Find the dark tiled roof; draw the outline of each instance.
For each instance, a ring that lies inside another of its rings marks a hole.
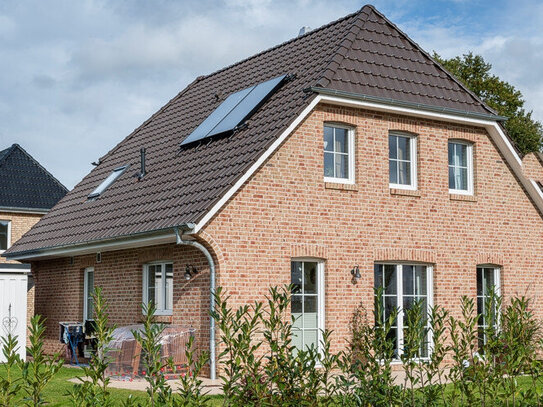
[[[198,78],[106,155],[99,166],[83,179],[55,208],[10,249],[11,253],[68,245],[170,228],[188,222],[198,222],[278,137],[309,103],[314,95],[308,95],[303,89],[317,86],[478,113],[492,113],[487,108],[442,69],[426,54],[371,6],[365,6],[360,11],[209,75]],[[283,85],[249,120],[246,128],[227,138],[217,139],[203,145],[180,150],[179,145],[229,94],[283,74],[295,74],[296,78]],[[87,202],[87,195],[119,165],[132,165],[97,201]],[[147,149],[147,176],[139,182],[132,175],[139,170],[139,150],[142,146]]]
[[[0,151],[0,208],[35,209],[47,210],[52,208],[69,191],[21,147],[17,144],[13,144],[12,146],[4,150]]]

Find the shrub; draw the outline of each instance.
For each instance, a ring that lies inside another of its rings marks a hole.
[[[160,341],[161,335],[165,328],[163,324],[158,324],[154,322],[155,306],[151,303],[142,305],[144,314],[143,331],[132,331],[135,339],[141,346],[141,357],[145,371],[144,377],[148,384],[147,390],[148,398],[148,402],[151,407],[172,405],[172,392],[171,388],[167,383],[163,373],[168,366],[170,361],[163,361],[161,355],[161,345]]]
[[[391,310],[390,314],[386,315],[383,302],[383,289],[376,289],[373,316],[373,321],[369,320],[365,306],[361,305],[355,310],[351,323],[351,339],[348,351],[341,359],[341,365],[342,373],[339,378],[341,385],[343,404],[363,406],[370,405],[396,405],[400,398],[400,389],[394,382],[391,365],[396,355],[396,345],[391,334],[398,314],[398,309]]]
[[[0,337],[0,342],[2,346],[2,352],[5,361],[4,366],[5,370],[0,376],[0,405],[8,407],[12,406],[14,397],[16,396],[21,387],[20,378],[14,378],[14,371],[17,367],[20,361],[17,351],[18,351],[18,338],[10,333],[5,336]]]
[[[180,386],[178,391],[179,397],[175,397],[173,401],[175,406],[197,407],[206,405],[210,400],[208,396],[202,392],[202,386],[203,383],[199,376],[203,368],[209,361],[209,352],[202,352],[198,356],[194,346],[194,338],[192,335],[189,339],[185,353],[186,358],[189,371],[185,374],[181,374],[179,381]],[[171,364],[171,365],[172,371],[176,367]]]
[[[20,366],[22,377],[22,384],[21,388],[26,397],[24,399],[25,404],[31,406],[38,406],[46,404],[46,400],[43,399],[43,389],[60,369],[63,365],[63,361],[58,353],[52,356],[45,356],[43,349],[43,337],[45,329],[44,320],[38,315],[31,318],[29,329],[30,334],[29,337],[30,346],[26,347],[28,361],[20,361]]]
[[[212,315],[221,331],[220,339],[225,349],[219,354],[219,361],[223,363],[224,372],[221,376],[226,405],[256,405],[263,406],[318,405],[319,396],[323,396],[323,402],[329,402],[335,393],[331,390],[330,378],[331,372],[336,366],[337,357],[330,354],[330,332],[322,333],[321,353],[314,346],[301,350],[292,345],[292,327],[294,320],[290,315],[290,294],[292,287],[287,286],[281,288],[271,287],[265,302],[256,302],[250,306],[241,306],[234,312],[228,305],[229,297],[224,296],[220,288],[215,295],[216,307]],[[316,367],[320,361],[320,369]]]
[[[113,332],[115,327],[109,325],[109,319],[108,306],[102,295],[102,291],[101,287],[96,287],[93,294],[94,310],[94,320],[95,328],[94,335],[96,339],[96,348],[93,353],[88,367],[83,367],[84,378],[78,377],[81,383],[76,385],[73,390],[69,392],[73,404],[77,406],[83,406],[87,407],[96,406],[111,406],[112,404],[108,387],[110,380],[106,374],[106,370],[111,360],[108,345],[113,338]]]

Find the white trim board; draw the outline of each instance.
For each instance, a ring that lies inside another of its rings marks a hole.
[[[33,253],[10,257],[10,260],[25,260],[30,259],[34,260],[57,257],[76,256],[87,254],[94,254],[97,252],[103,252],[150,246],[176,242],[176,235],[170,230],[163,234],[151,236],[142,236],[133,238],[113,239],[108,241],[98,242],[91,242],[70,246],[47,249]]]
[[[232,187],[195,226],[194,233],[198,233],[202,228],[226,203],[241,187],[262,165],[281,145],[286,139],[295,129],[309,114],[320,101],[322,96],[316,96],[311,102],[279,137],[275,141],[236,183]]]
[[[311,112],[317,104],[321,102],[343,106],[373,110],[434,120],[468,125],[485,128],[521,183],[527,191],[543,216],[543,200],[541,195],[529,179],[524,176],[522,169],[522,160],[499,125],[496,121],[479,119],[459,116],[443,113],[439,113],[376,103],[326,95],[317,95],[292,123],[250,168],[195,226],[194,233],[198,233],[218,212],[241,187],[264,163],[281,145],[294,130]]]

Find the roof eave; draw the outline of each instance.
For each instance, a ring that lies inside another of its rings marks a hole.
[[[50,209],[44,208],[36,208],[16,207],[4,206],[0,206],[0,212],[19,213],[36,214],[40,214],[42,215],[47,213],[51,210]]]
[[[148,231],[127,235],[118,236],[110,238],[93,240],[85,242],[68,244],[41,248],[32,250],[10,252],[10,250],[3,253],[3,256],[11,260],[25,261],[27,262],[54,258],[69,257],[104,252],[120,250],[164,244],[172,243],[176,241],[176,231],[180,229],[187,234],[191,234],[194,228],[194,224],[190,223],[183,223],[183,224],[162,229]]]
[[[456,116],[495,121],[507,121],[507,117],[491,114],[465,111],[451,108],[441,107],[417,103],[398,100],[389,98],[385,98],[333,89],[318,87],[309,87],[306,91],[314,92],[320,94],[330,96],[334,96],[363,101],[378,103],[392,106],[409,108],[431,112],[447,114]]]

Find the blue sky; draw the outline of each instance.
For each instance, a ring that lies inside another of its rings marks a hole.
[[[317,27],[361,8],[365,3],[356,1],[284,0],[174,1],[159,0],[121,1],[20,0],[0,2],[0,59],[3,65],[0,80],[0,149],[19,143],[68,187],[72,188],[91,168],[90,163],[108,151],[195,78],[296,36],[301,26]],[[494,65],[494,72],[520,89],[535,117],[543,122],[543,1],[528,0],[508,1],[455,0],[449,1],[373,1],[375,6],[429,52],[436,51],[447,58],[474,50]]]

